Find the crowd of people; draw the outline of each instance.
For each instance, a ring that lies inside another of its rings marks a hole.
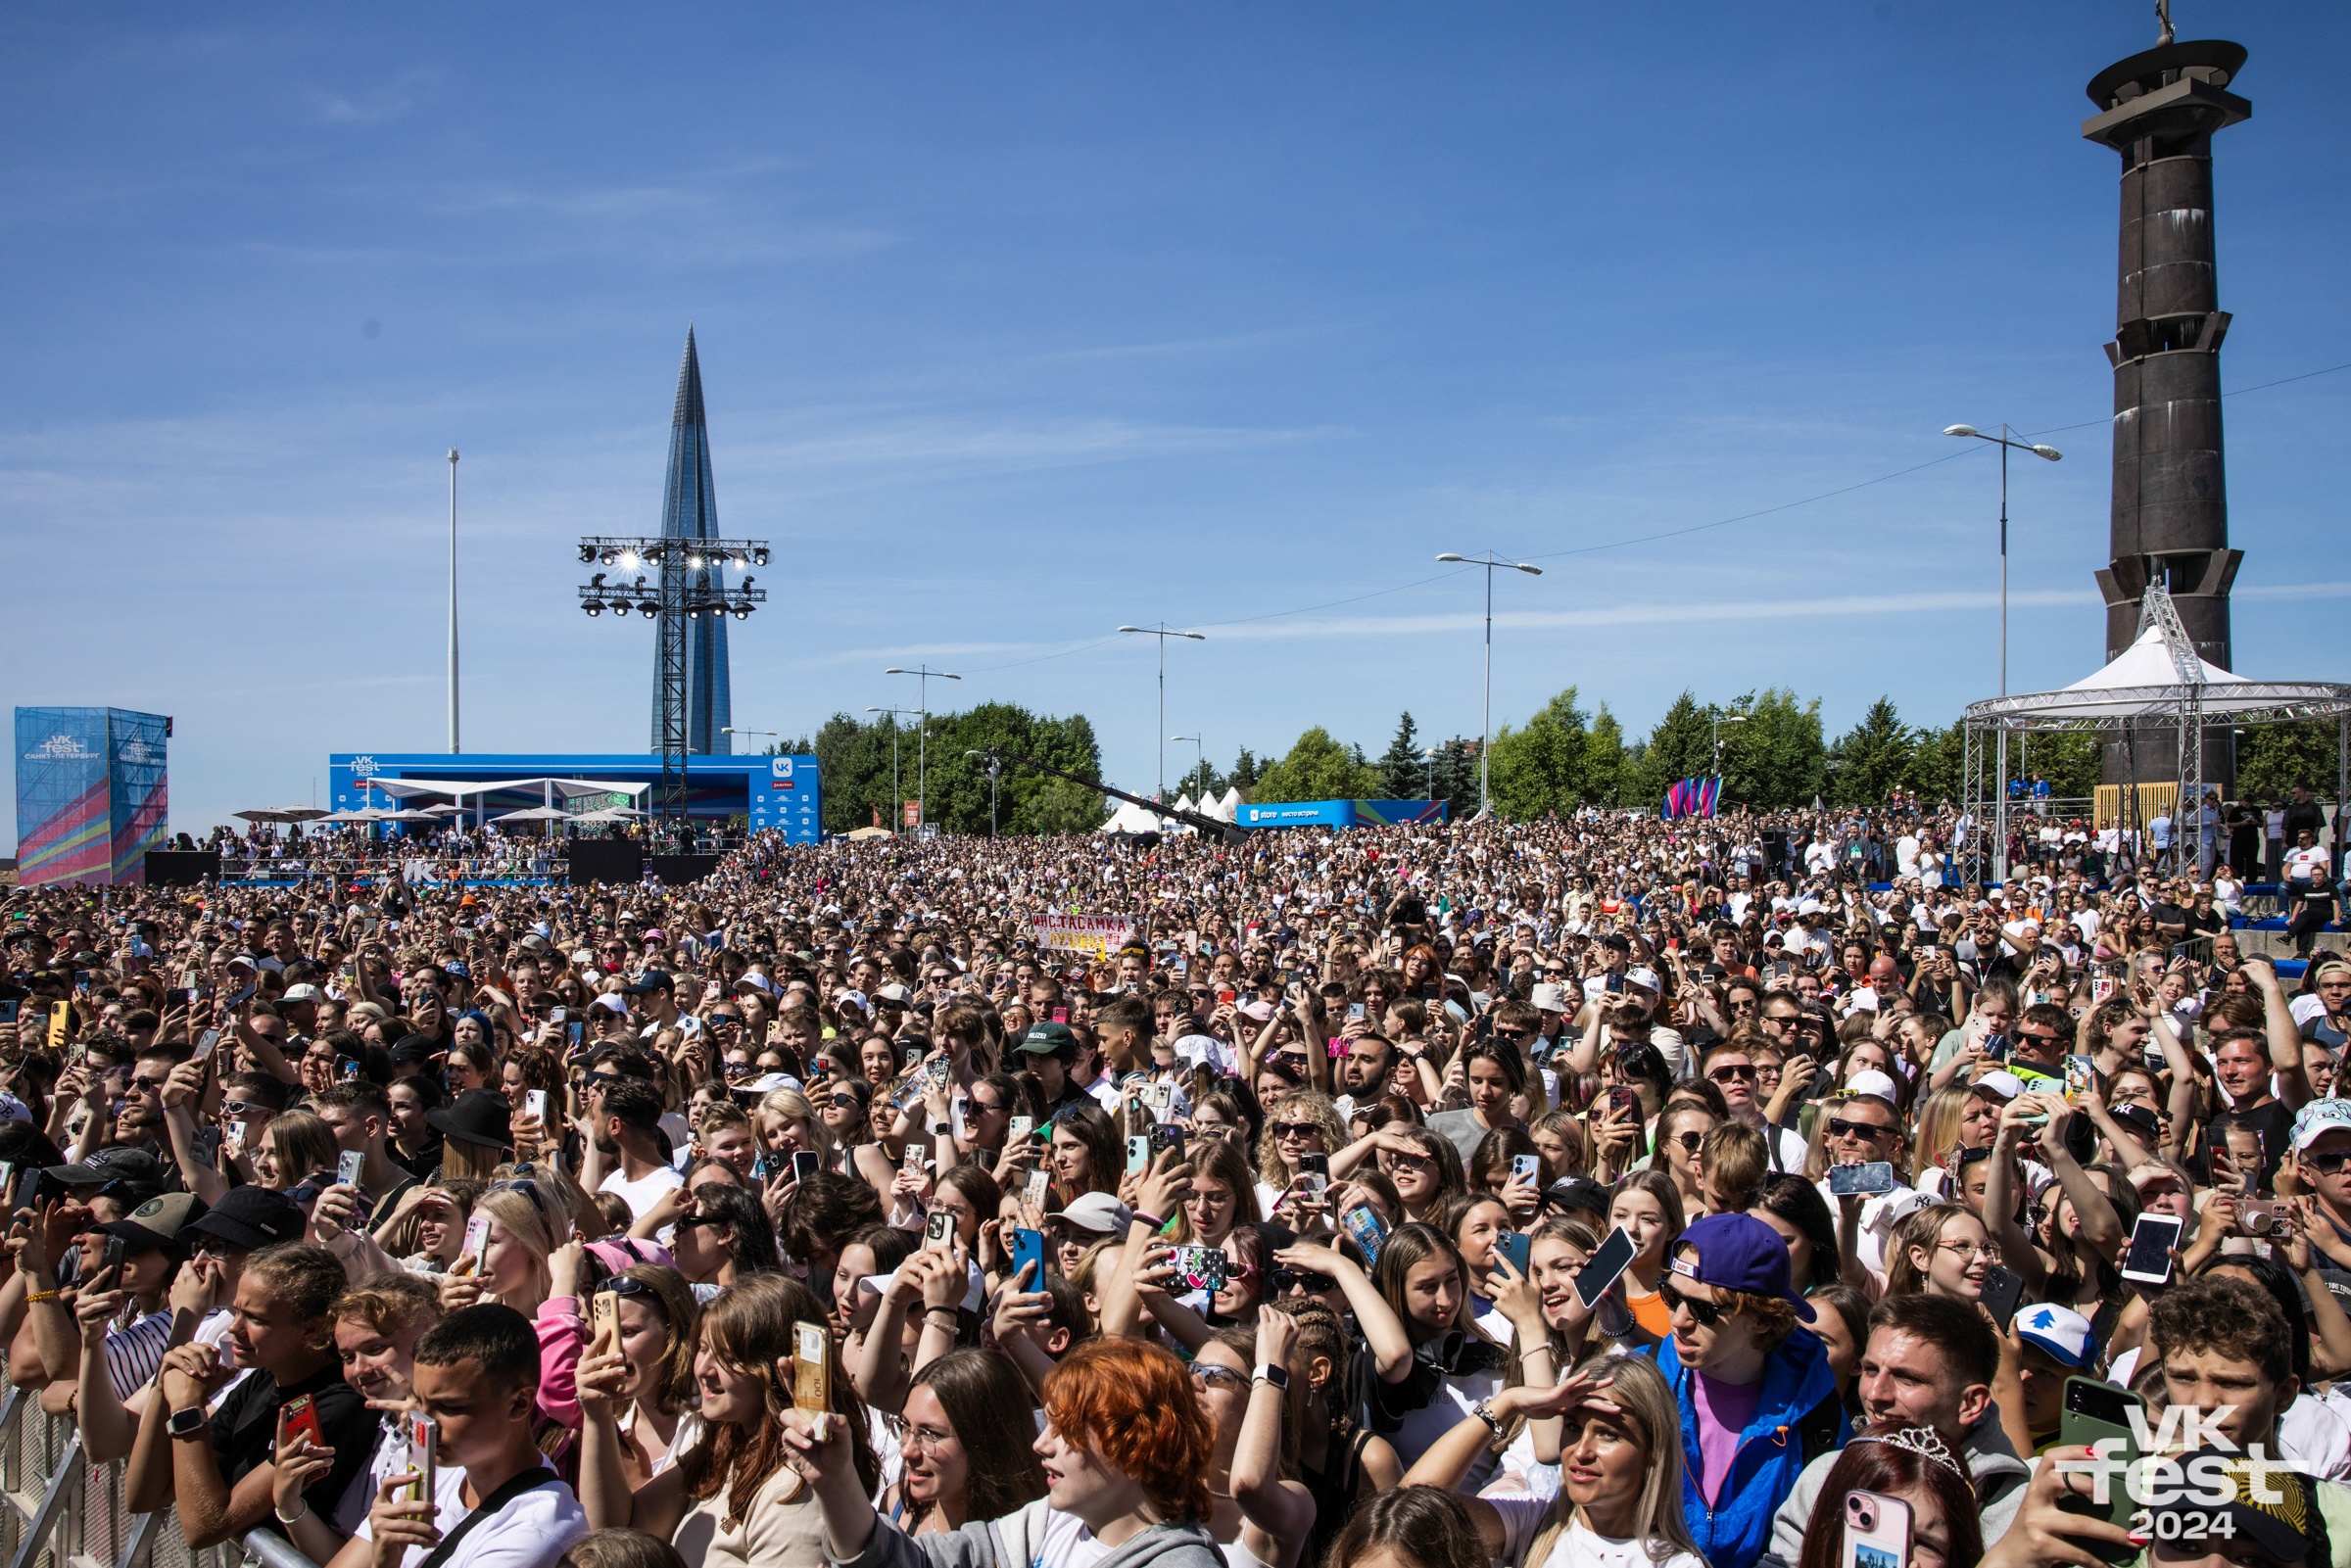
[[[2288,980],[2232,927],[2231,865],[2063,836],[1990,890],[1943,874],[1960,823],[1899,810],[1768,821],[1626,818],[1142,839],[751,840],[693,887],[359,884],[15,889],[0,906],[0,1192],[10,1211],[0,1319],[9,1378],[121,1474],[127,1507],[171,1510],[192,1546],[272,1531],[323,1568],[2090,1568],[2135,1560],[2351,1567],[2351,1100],[2333,1093],[2351,1027],[2351,962],[2324,950]],[[2335,889],[2324,847],[2306,879]]]

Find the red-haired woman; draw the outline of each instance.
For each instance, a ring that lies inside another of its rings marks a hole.
[[[1047,1426],[1034,1445],[1046,1474],[1047,1496],[1001,1519],[970,1522],[955,1532],[911,1537],[877,1514],[851,1461],[852,1439],[834,1416],[819,1434],[805,1412],[786,1412],[785,1435],[790,1462],[811,1486],[822,1506],[828,1558],[847,1568],[993,1568],[1000,1563],[1052,1568],[1098,1560],[1106,1549],[1164,1568],[1224,1568],[1217,1542],[1207,1525],[1213,1505],[1206,1480],[1215,1453],[1215,1433],[1182,1364],[1172,1354],[1140,1340],[1096,1340],[1074,1351],[1047,1375],[1043,1391]]]

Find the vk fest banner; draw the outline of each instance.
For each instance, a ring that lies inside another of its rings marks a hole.
[[[823,824],[819,769],[813,754],[769,756],[765,776],[754,773],[749,780],[749,826],[753,831],[772,828],[780,831],[788,843],[816,843],[822,835]]]
[[[48,882],[133,882],[145,879],[147,852],[165,841],[169,805],[163,717],[112,708],[18,708],[17,713],[17,879],[28,887]]]

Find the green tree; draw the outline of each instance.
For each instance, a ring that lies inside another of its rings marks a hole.
[[[1535,820],[1549,813],[1569,814],[1587,799],[1586,716],[1575,704],[1576,689],[1570,688],[1555,696],[1519,731],[1506,726],[1493,741],[1493,789],[1498,810],[1515,821]]]
[[[2310,720],[2283,725],[2248,727],[2238,743],[2236,795],[2242,799],[2284,800],[2295,785],[2309,786],[2323,799],[2332,799],[2339,783],[2338,730],[2335,721]]]
[[[1227,778],[1229,787],[1237,788],[1251,798],[1263,772],[1263,766],[1246,745],[1240,748],[1232,769]]]
[[[979,835],[989,832],[990,802],[985,756],[969,754],[991,746],[1091,779],[1100,778],[1100,751],[1089,722],[1082,715],[1041,718],[1014,704],[986,703],[961,713],[935,713],[929,717],[927,735],[888,714],[872,725],[839,712],[798,747],[817,756],[823,783],[825,831],[838,833],[878,823],[893,827],[902,822],[898,804],[928,793],[929,820],[948,832]],[[997,781],[997,822],[1002,832],[1043,832],[1035,823],[1076,821],[1064,792],[1041,814],[1023,810],[1054,782],[1050,776],[1007,762]],[[897,784],[892,784],[892,740],[897,749]]]
[[[1921,737],[1901,721],[1891,698],[1883,695],[1873,703],[1855,726],[1830,746],[1827,762],[1829,803],[1841,807],[1882,806],[1894,788],[1913,783],[1913,761]]]
[[[1807,805],[1822,794],[1825,782],[1826,750],[1817,698],[1800,702],[1791,689],[1774,688],[1745,696],[1734,707],[1747,713],[1747,723],[1737,727],[1735,753],[1732,731],[1726,730],[1724,752],[1725,790],[1730,799],[1769,809]]]
[[[1446,801],[1450,821],[1463,821],[1475,814],[1479,805],[1478,740],[1457,736],[1436,747],[1439,753],[1430,772],[1433,776],[1433,798]]]
[[[1013,818],[1011,832],[1041,835],[1089,832],[1098,828],[1110,816],[1101,793],[1064,780],[1045,778],[1034,789],[1026,793]]]
[[[1305,731],[1284,757],[1267,768],[1259,778],[1253,799],[1267,803],[1374,797],[1379,786],[1378,772],[1362,760],[1360,751],[1340,744],[1320,726]]]
[[[1598,710],[1585,742],[1586,774],[1586,801],[1607,809],[1631,804],[1633,791],[1625,776],[1628,765],[1638,767],[1637,759],[1628,758],[1621,724],[1603,701]]]
[[[2103,774],[2104,736],[2094,733],[2050,733],[2011,736],[2009,755],[2012,776],[2029,779],[2037,776],[2047,779],[2055,797],[2076,798],[2091,796]],[[1984,743],[1989,754],[1992,750],[1997,737],[1987,735]]]
[[[1415,799],[1424,797],[1428,787],[1430,769],[1418,736],[1416,725],[1410,711],[1402,713],[1396,736],[1378,761],[1382,797],[1392,799]]]
[[[1649,736],[1641,761],[1635,797],[1620,804],[1660,808],[1667,788],[1678,780],[1710,775],[1713,761],[1711,717],[1713,710],[1701,707],[1687,689],[1676,698]],[[1729,736],[1725,736],[1726,776],[1729,772]],[[1725,801],[1742,798],[1726,785]]]

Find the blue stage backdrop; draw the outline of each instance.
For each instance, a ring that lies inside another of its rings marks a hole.
[[[487,784],[545,778],[628,784],[660,784],[660,757],[650,754],[433,754],[367,752],[329,754],[330,797],[336,811],[398,805],[383,792],[362,789],[362,780],[379,779]],[[752,830],[778,829],[788,841],[814,843],[821,837],[823,818],[818,765],[814,755],[687,755],[690,811],[696,818],[747,817]],[[490,793],[485,807],[488,818],[542,803],[542,790],[534,786]],[[651,792],[634,797],[557,802],[581,813],[597,805],[647,805]],[[473,801],[467,801],[466,819],[475,820]]]

